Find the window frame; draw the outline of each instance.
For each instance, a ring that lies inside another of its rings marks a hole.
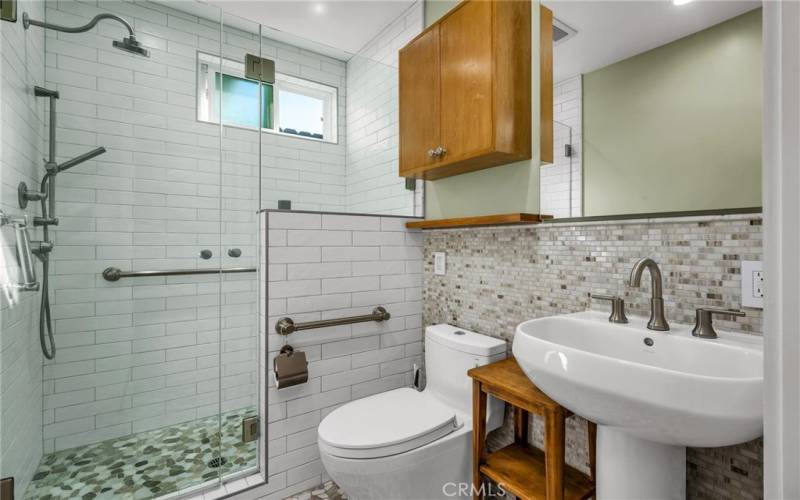
[[[282,136],[335,144],[339,143],[338,130],[338,87],[281,73],[275,73],[275,83],[271,84],[273,97],[272,114],[272,128],[259,127],[261,131]],[[259,84],[259,108],[262,109],[261,97],[263,93],[260,86],[269,84],[246,78],[244,72],[244,63],[203,52],[197,51],[197,94],[196,98],[197,120],[201,122],[220,124],[220,96],[215,87],[215,73],[242,79]],[[323,138],[318,138],[279,131],[280,121],[279,94],[281,90],[321,100],[323,104]],[[226,126],[251,130],[259,130],[259,128],[238,124],[222,124]]]

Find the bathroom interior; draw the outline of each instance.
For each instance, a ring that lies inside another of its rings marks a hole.
[[[796,239],[789,238],[798,178],[769,173],[762,165],[791,168],[795,141],[780,142],[776,119],[788,75],[777,70],[799,51],[792,46],[800,7],[760,1],[416,0],[340,1],[4,0],[0,1],[0,251],[0,499],[174,498],[416,500],[459,498],[735,499],[800,498],[790,446],[798,411],[791,403],[797,347],[778,327],[796,310]]]

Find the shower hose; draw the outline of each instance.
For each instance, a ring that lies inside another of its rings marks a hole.
[[[43,355],[49,360],[54,359],[56,351],[55,341],[53,333],[49,297],[49,251],[44,251],[39,254],[43,266],[42,271],[41,304],[40,308],[39,329],[40,342]],[[48,227],[45,223],[43,226],[43,241],[49,241],[49,234]],[[47,218],[47,208],[45,200],[42,200],[42,213],[44,218]],[[49,339],[49,348],[48,345],[48,337]]]

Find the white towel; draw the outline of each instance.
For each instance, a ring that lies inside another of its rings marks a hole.
[[[9,225],[0,229],[0,285],[6,302],[12,307],[19,301],[19,289],[17,286],[21,279],[21,270],[16,253],[16,246],[14,240],[14,234],[13,227]]]

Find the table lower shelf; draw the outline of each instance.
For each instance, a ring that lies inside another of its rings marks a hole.
[[[512,444],[489,455],[486,460],[480,467],[480,472],[491,480],[500,485],[507,491],[524,500],[546,500],[545,479],[545,457],[543,451],[531,446]],[[592,496],[595,488],[589,477],[572,467],[564,464],[564,500],[583,500]]]

